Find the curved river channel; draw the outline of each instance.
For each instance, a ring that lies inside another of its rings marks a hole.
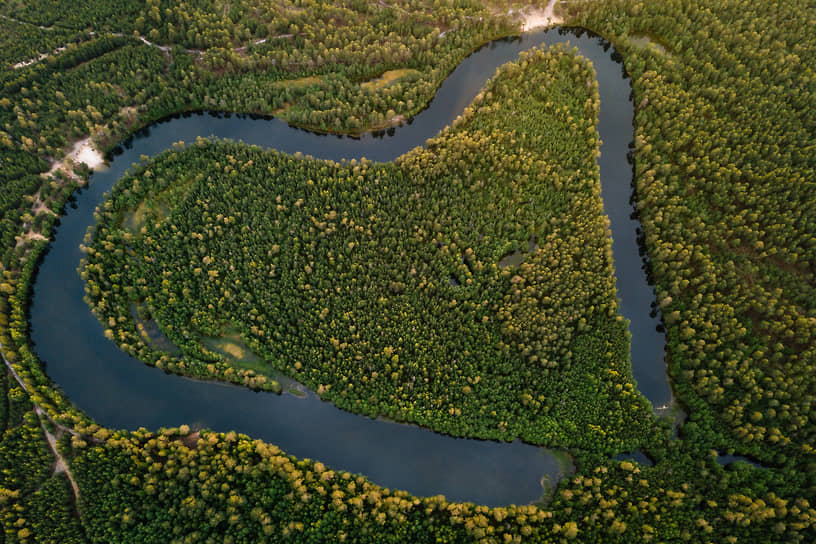
[[[169,374],[131,358],[104,337],[102,326],[83,300],[84,285],[77,271],[82,256],[80,245],[106,192],[142,155],[153,156],[180,140],[193,141],[200,135],[228,138],[292,153],[299,151],[323,159],[362,158],[384,163],[423,143],[453,121],[481,90],[497,68],[531,47],[567,42],[592,62],[597,72],[601,101],[599,131],[603,143],[599,160],[604,208],[611,221],[614,262],[622,314],[630,320],[633,372],[640,390],[657,407],[672,399],[664,360],[664,335],[658,331],[659,319],[650,315],[655,294],[647,281],[637,243],[638,222],[632,217],[632,166],[626,159],[633,133],[630,85],[610,45],[596,36],[553,29],[489,43],[462,62],[443,83],[431,104],[409,124],[379,135],[368,134],[358,138],[320,135],[291,127],[281,120],[205,114],[186,115],[152,125],[121,145],[108,170],[92,174],[89,186],[76,194],[56,232],[56,237],[38,271],[30,313],[32,339],[50,377],[79,408],[105,427],[129,429],[171,427],[188,424],[220,431],[234,430],[269,442],[298,457],[316,459],[332,467],[365,475],[379,485],[406,490],[418,496],[445,495],[448,499],[492,505],[525,504],[541,498],[544,477],[554,483],[574,468],[544,449],[527,444],[458,439],[410,425],[397,424],[348,413],[308,393],[305,398],[254,392],[242,387],[192,380]]]

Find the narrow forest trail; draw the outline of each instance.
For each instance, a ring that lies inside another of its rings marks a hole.
[[[522,18],[520,30],[524,32],[549,26],[554,26],[563,23],[563,18],[555,15],[554,10],[556,0],[550,0],[543,10],[535,8],[522,11]],[[275,39],[290,39],[297,35],[305,35],[301,32],[296,34],[286,33],[254,40],[249,44],[231,48],[232,53],[244,53],[250,45],[261,45]],[[67,45],[19,62],[12,65],[13,69],[20,69],[42,61],[50,56],[54,56],[68,49]],[[146,45],[159,49],[166,55],[168,62],[172,62],[171,45],[162,45],[151,41],[142,35],[131,35]],[[46,27],[4,15],[0,15],[1,18],[20,24],[30,25],[46,31],[51,31],[53,27]],[[184,48],[183,52],[200,58],[206,53],[208,49],[196,49]],[[405,12],[402,8],[390,5],[380,0],[379,4],[383,7]],[[113,37],[125,37],[130,35],[118,32],[104,34]],[[452,29],[439,33],[440,38],[456,29]],[[94,38],[98,33],[91,31],[89,35]],[[275,64],[275,58],[271,62]],[[513,13],[512,9],[509,14]]]
[[[54,471],[55,474],[60,472],[65,473],[71,485],[74,495],[75,503],[78,504],[80,495],[79,488],[67,462],[58,450],[56,442],[56,437],[46,429],[43,418],[48,416],[40,406],[35,404],[33,409],[38,416],[40,421],[40,425],[46,438],[50,448],[56,460]]]
[[[139,40],[146,45],[156,48],[163,52],[167,57],[168,61],[172,61],[171,50],[173,45],[162,45],[151,41],[142,35],[132,35],[119,32],[105,33],[103,34],[92,31],[88,33],[91,37],[101,36],[104,35],[114,37],[125,37],[132,36]],[[12,65],[12,69],[20,69],[42,61],[51,56],[54,56],[68,49],[68,45],[57,48],[51,51],[42,53],[35,57],[18,62]],[[292,38],[297,34],[289,33],[286,33],[258,39],[252,41],[251,45],[260,45],[272,40],[279,39],[288,39]],[[42,30],[49,31],[54,29],[51,27],[45,27],[4,15],[0,15],[0,18],[16,23],[20,24],[33,26]],[[207,49],[196,49],[184,48],[183,51],[188,54],[200,57],[206,53]],[[250,44],[230,48],[235,53],[242,53],[248,48]],[[302,32],[296,35],[305,35]]]
[[[39,62],[50,56],[57,54],[67,49],[67,46],[62,46],[52,51],[44,53],[32,58],[12,64],[12,69],[19,69]],[[32,26],[47,31],[52,31],[52,28],[39,25],[26,21],[21,20],[4,15],[0,15],[0,18],[19,24]]]
[[[42,30],[48,31],[52,31],[53,29],[52,27],[48,27],[40,25],[26,21],[21,20],[5,15],[0,15],[0,19],[1,18],[14,22],[21,24],[33,26]]]
[[[10,373],[22,389],[28,394],[33,407],[34,412],[37,414],[40,425],[55,459],[54,474],[62,472],[66,475],[71,485],[76,505],[78,507],[80,496],[80,492],[79,487],[72,473],[68,463],[58,450],[56,442],[56,437],[45,427],[44,418],[47,418],[52,425],[64,432],[66,432],[75,436],[80,436],[76,430],[64,426],[55,422],[43,408],[32,399],[28,387],[2,352],[2,344],[0,344],[0,355]]]

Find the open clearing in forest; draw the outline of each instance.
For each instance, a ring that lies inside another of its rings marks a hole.
[[[550,0],[546,6],[542,9],[536,8],[528,8],[521,11],[522,23],[522,31],[526,32],[535,29],[547,26],[551,26],[563,24],[563,17],[555,14],[555,6],[556,0]]]
[[[76,142],[64,158],[54,163],[45,176],[50,176],[60,170],[64,171],[70,175],[73,171],[72,164],[85,163],[91,170],[99,170],[105,167],[105,159],[103,154],[96,146],[90,137],[86,137]]]
[[[170,203],[184,197],[193,186],[194,180],[190,179],[177,181],[171,184],[153,197],[142,200],[137,207],[124,213],[121,219],[121,224],[124,228],[133,233],[137,233],[150,219],[155,223],[159,223],[165,219],[171,212],[171,207]]]
[[[246,346],[239,333],[233,330],[229,330],[219,337],[203,336],[201,340],[203,347],[212,350],[233,360],[242,367],[260,372],[268,373],[269,367],[265,363]]]
[[[630,35],[629,38],[631,42],[635,45],[639,47],[646,48],[650,48],[662,54],[669,54],[665,46],[660,43],[650,36],[646,35]]]
[[[361,83],[360,87],[364,90],[374,92],[389,86],[400,79],[415,74],[419,75],[419,71],[412,69],[398,69],[384,72],[380,77],[366,82]]]

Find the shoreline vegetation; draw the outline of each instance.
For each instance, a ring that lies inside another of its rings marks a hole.
[[[52,165],[48,172],[42,174],[46,177],[54,176],[58,170],[69,175],[74,175],[74,170],[78,165],[83,164],[90,170],[99,170],[105,167],[105,159],[103,154],[95,145],[92,137],[87,137],[76,141],[62,159],[56,160]]]
[[[669,337],[670,370],[689,415],[675,442],[651,444],[646,453],[658,460],[653,467],[605,459],[586,451],[577,459],[578,473],[560,485],[547,510],[534,506],[491,509],[437,498],[418,499],[372,485],[352,475],[333,472],[321,464],[287,457],[274,447],[231,433],[191,433],[187,426],[155,433],[110,431],[92,423],[52,387],[26,340],[25,312],[32,274],[58,213],[78,183],[66,177],[44,182],[40,174],[59,150],[103,126],[103,149],[138,123],[144,125],[193,102],[195,85],[171,90],[155,75],[169,72],[181,82],[196,72],[182,50],[147,52],[124,38],[100,38],[34,64],[2,73],[1,115],[3,264],[0,341],[11,364],[30,387],[28,394],[3,375],[1,460],[5,463],[0,514],[5,542],[34,542],[40,534],[64,542],[213,540],[283,535],[292,540],[546,542],[751,541],[800,542],[814,539],[816,481],[810,410],[814,385],[807,358],[813,359],[813,242],[805,236],[811,224],[813,170],[805,164],[813,142],[811,59],[815,57],[812,12],[806,2],[770,6],[734,1],[674,3],[568,2],[564,21],[596,31],[616,44],[632,77],[638,115],[634,157],[645,237]],[[213,50],[201,60],[236,87],[236,94],[215,87],[202,108],[253,111],[254,105],[237,95],[265,84],[258,79],[242,85],[230,70],[251,72],[269,61],[241,69],[225,49],[235,38],[231,19],[195,17],[195,28],[176,16],[188,8],[157,1],[55,6],[14,0],[1,9],[5,15],[20,13],[33,22],[31,30],[0,20],[9,31],[2,61],[10,66],[67,43],[79,28],[141,27],[160,38],[172,30],[181,47],[205,47]],[[58,475],[46,479],[54,461],[31,401],[57,422],[82,433],[56,440],[83,493],[74,510],[69,482]],[[770,465],[762,471],[743,465],[723,469],[705,450],[744,454]],[[100,57],[133,70],[129,80],[112,73],[98,81],[91,77]],[[125,98],[144,107],[138,117],[117,118]],[[630,37],[646,36],[665,49],[627,47]],[[61,90],[47,86],[52,73],[63,77]],[[179,102],[161,104],[150,98],[163,93]],[[799,212],[801,221],[774,213],[774,209]],[[763,206],[776,193],[782,200],[770,209]],[[290,39],[298,41],[305,14]],[[318,91],[349,88],[346,81]],[[730,117],[740,124],[739,132],[725,122]],[[18,246],[20,232],[34,233]],[[402,67],[398,61],[376,73]]]

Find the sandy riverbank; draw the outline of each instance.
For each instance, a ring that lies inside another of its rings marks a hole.
[[[68,152],[64,158],[54,163],[46,175],[50,176],[60,169],[70,174],[72,171],[72,165],[82,163],[86,164],[91,170],[101,170],[106,167],[104,156],[95,146],[90,137],[87,137],[75,143],[70,152]]]
[[[554,11],[556,0],[550,0],[543,9],[539,8],[530,7],[522,9],[519,13],[522,21],[522,31],[526,32],[538,28],[563,24],[563,18],[556,15]]]

